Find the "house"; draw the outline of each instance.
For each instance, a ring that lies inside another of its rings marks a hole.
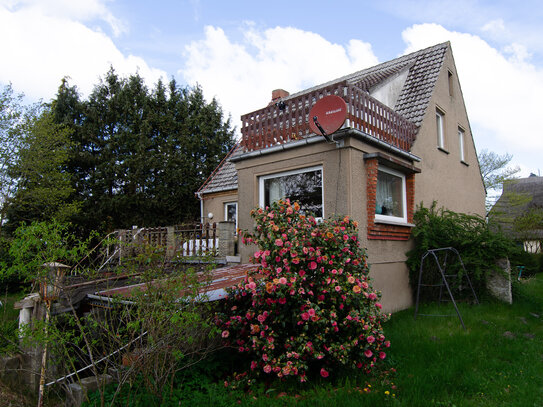
[[[347,215],[360,223],[359,238],[362,246],[366,247],[375,287],[383,292],[382,305],[390,311],[406,308],[412,304],[405,253],[412,247],[410,236],[416,204],[423,203],[428,207],[434,200],[439,205],[455,211],[485,216],[485,193],[468,118],[450,44],[448,41],[293,94],[280,89],[272,92],[272,100],[268,106],[242,116],[241,140],[198,191],[202,206],[202,214],[213,214],[214,221],[229,220],[236,221],[239,228],[251,230],[253,223],[249,213],[255,206],[264,206],[282,197],[300,201],[303,208],[322,218]],[[325,119],[324,115],[341,111],[343,101],[345,108],[338,130],[327,131],[316,124]],[[240,245],[241,262],[248,262],[255,248]],[[323,100],[331,101],[335,97],[340,107],[321,112]],[[313,114],[317,109],[321,114],[320,118]]]
[[[503,232],[522,243],[525,251],[536,253],[543,252],[543,177],[532,174],[529,177],[520,179],[512,179],[504,182],[502,194],[489,213],[489,220],[500,227]]]

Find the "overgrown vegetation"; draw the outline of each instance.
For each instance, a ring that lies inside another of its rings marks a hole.
[[[414,322],[412,309],[396,313],[383,325],[392,344],[382,370],[372,377],[352,372],[347,376],[334,377],[308,384],[301,390],[299,384],[272,380],[264,386],[254,386],[247,392],[223,386],[224,377],[237,368],[235,354],[224,352],[177,377],[171,399],[163,399],[163,406],[189,405],[194,406],[249,406],[274,407],[295,405],[304,407],[327,406],[363,407],[377,406],[442,406],[513,407],[540,406],[543,399],[543,361],[540,356],[543,343],[543,273],[515,284],[514,290],[514,305],[488,300],[476,307],[465,304],[459,305],[468,330],[463,330],[457,318],[419,318]],[[158,406],[151,397],[143,396],[130,398],[130,406]],[[439,306],[439,312],[455,314],[451,304]],[[116,406],[127,405],[128,398],[119,397]],[[112,386],[106,393],[106,398],[116,390]]]
[[[499,259],[506,258],[518,253],[519,249],[512,240],[508,239],[501,233],[492,231],[482,217],[474,215],[463,214],[440,208],[435,203],[429,208],[420,205],[415,213],[414,218],[415,227],[412,232],[415,248],[407,253],[411,287],[417,287],[422,255],[428,250],[446,247],[453,247],[460,253],[462,260],[477,294],[482,294],[485,290],[485,279],[490,270],[499,270],[495,262]],[[457,263],[448,268],[449,274],[460,274],[464,271]]]
[[[219,321],[225,343],[247,356],[247,361],[233,377],[234,383],[241,381],[248,383],[258,377],[268,381],[271,377],[290,378],[304,382],[319,376],[326,378],[343,369],[357,369],[368,373],[386,357],[385,349],[390,345],[385,339],[381,324],[385,317],[380,310],[379,295],[372,289],[366,255],[359,246],[357,224],[348,218],[327,220],[317,223],[314,217],[302,215],[298,203],[292,204],[287,200],[273,203],[270,208],[253,210],[251,214],[256,224],[254,233],[244,233],[244,242],[258,244],[258,249],[254,255],[259,268],[231,291]]]
[[[134,258],[125,258],[122,265],[102,276],[102,280],[114,282],[116,276],[133,275],[132,285],[125,295],[106,297],[94,307],[77,308],[80,304],[73,297],[79,295],[76,287],[63,287],[57,305],[65,311],[43,320],[34,320],[24,328],[21,352],[36,346],[46,348],[54,357],[49,364],[49,378],[57,378],[85,367],[86,369],[59,382],[62,388],[90,375],[98,379],[101,405],[105,405],[104,374],[112,374],[117,381],[119,390],[140,392],[142,388],[157,401],[173,392],[174,378],[178,372],[206,357],[210,352],[220,346],[210,307],[201,291],[207,282],[207,270],[191,268],[172,269],[166,259],[164,249],[138,246],[124,248],[125,252],[135,252]],[[83,256],[88,245],[75,239],[66,226],[55,222],[35,222],[17,230],[12,246],[14,265],[8,272],[17,272],[19,278],[30,283],[59,284],[53,280],[44,264],[56,259],[72,265]],[[79,270],[79,281],[96,278],[96,270]],[[16,335],[16,319],[12,326],[4,322],[1,327]],[[102,289],[109,288],[106,282]],[[115,394],[109,396],[113,402]]]

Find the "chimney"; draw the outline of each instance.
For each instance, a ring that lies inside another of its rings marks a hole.
[[[282,89],[276,89],[272,91],[272,98],[268,106],[272,105],[279,101],[281,99],[289,96],[290,94],[286,90]]]

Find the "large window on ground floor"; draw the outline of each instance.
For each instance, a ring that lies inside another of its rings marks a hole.
[[[292,202],[298,201],[304,213],[311,213],[317,218],[323,218],[324,214],[323,202],[322,171],[322,166],[317,166],[263,176],[259,177],[259,202],[262,207],[269,206],[270,204],[279,200],[288,198]]]
[[[378,169],[376,190],[375,209],[375,220],[400,222],[407,223],[406,198],[405,175],[399,172],[380,165]]]

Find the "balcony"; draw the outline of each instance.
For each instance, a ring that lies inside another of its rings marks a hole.
[[[324,96],[335,95],[342,97],[347,105],[347,118],[342,128],[352,128],[360,131],[407,152],[411,149],[418,129],[416,125],[407,120],[390,108],[373,98],[366,92],[352,84],[344,81],[283,99],[285,105],[282,111],[275,104],[241,116],[242,124],[242,146],[248,151],[253,151],[305,138],[312,133],[309,127],[309,113],[313,105]]]

